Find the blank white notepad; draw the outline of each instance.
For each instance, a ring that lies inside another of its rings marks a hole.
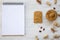
[[[24,4],[22,3],[3,3],[2,8],[2,35],[24,35]]]

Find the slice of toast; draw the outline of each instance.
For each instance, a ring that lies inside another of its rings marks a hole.
[[[35,11],[34,14],[34,23],[42,23],[42,12],[40,11]]]

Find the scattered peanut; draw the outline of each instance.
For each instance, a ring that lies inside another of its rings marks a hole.
[[[54,0],[54,4],[57,4],[57,0]]]
[[[60,36],[60,35],[56,34],[54,34],[54,38],[59,38]]]
[[[49,37],[48,36],[46,33],[43,38],[45,39]]]
[[[55,21],[53,25],[56,26],[59,24],[56,22]]]
[[[52,33],[53,32],[55,32],[57,31],[53,28],[51,28]]]
[[[36,35],[35,40],[39,40],[38,35],[37,37]]]
[[[37,1],[40,5],[42,3],[41,0],[37,0]]]
[[[49,6],[51,6],[51,3],[47,1],[46,4]]]
[[[60,27],[60,24],[59,26],[58,22],[54,22],[53,25],[57,27]]]
[[[56,14],[59,16],[60,16],[60,14]]]

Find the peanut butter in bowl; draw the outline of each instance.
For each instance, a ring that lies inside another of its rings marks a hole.
[[[52,21],[56,20],[57,16],[57,12],[56,11],[51,9],[52,10],[48,10],[46,14],[46,18],[50,21]]]

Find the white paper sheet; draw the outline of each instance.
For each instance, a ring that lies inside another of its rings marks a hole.
[[[5,4],[3,5],[2,6],[2,35],[24,35],[24,5],[18,4],[14,5],[16,4],[11,4],[13,5],[9,4],[7,5]]]

